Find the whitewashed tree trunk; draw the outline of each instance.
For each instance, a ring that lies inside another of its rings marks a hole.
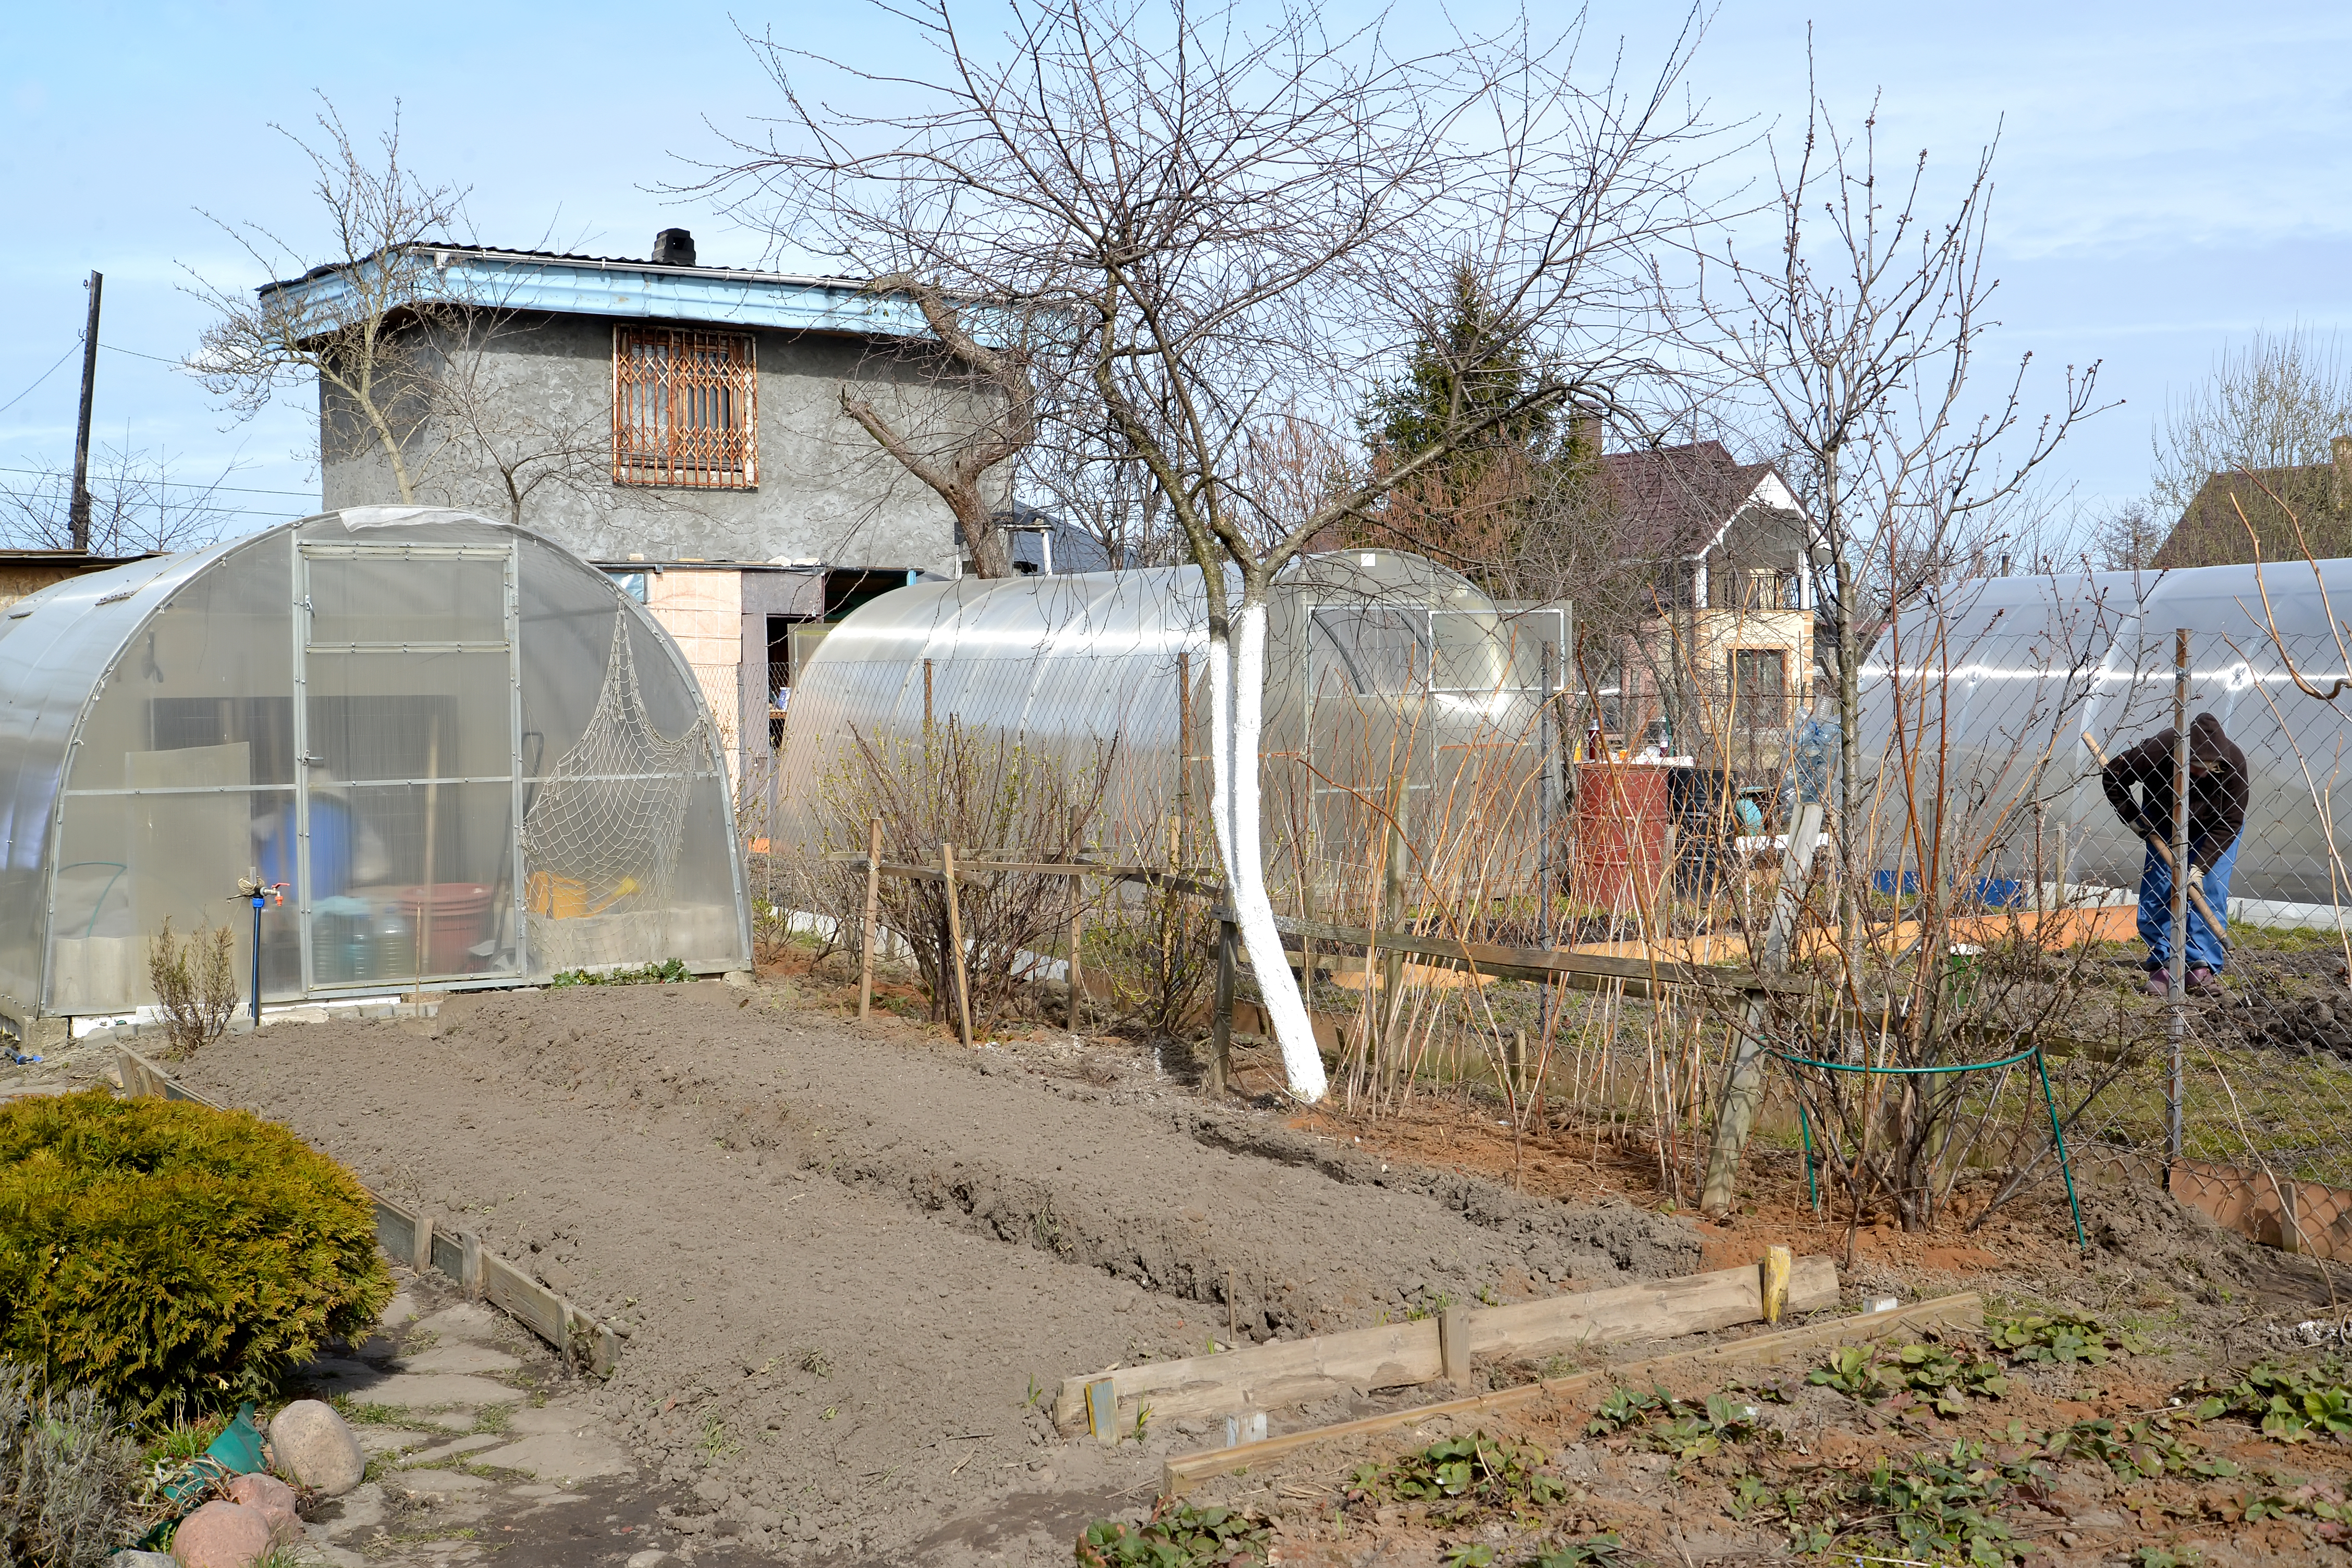
[[[1212,628],[1210,650],[1213,817],[1217,844],[1244,942],[1284,1065],[1289,1092],[1305,1104],[1321,1100],[1328,1088],[1307,1012],[1284,953],[1265,882],[1261,826],[1260,763],[1267,609],[1264,602],[1244,603],[1234,616],[1229,636]]]

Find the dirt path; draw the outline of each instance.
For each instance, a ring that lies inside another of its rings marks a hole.
[[[1443,1297],[1501,1299],[1695,1268],[1699,1246],[1689,1226],[1623,1205],[1587,1211],[1522,1199],[1481,1180],[1398,1169],[1248,1112],[1209,1112],[1131,1055],[958,1052],[891,1022],[863,1029],[795,1005],[783,986],[747,993],[714,984],[458,998],[431,1025],[352,1022],[276,1026],[222,1041],[186,1071],[191,1082],[284,1121],[392,1194],[464,1221],[575,1300],[632,1325],[621,1370],[592,1402],[653,1477],[690,1488],[707,1511],[677,1521],[692,1541],[730,1539],[804,1561],[1060,1561],[1082,1522],[1145,1497],[1176,1430],[1112,1447],[1055,1439],[1039,1405],[1063,1375],[1222,1342],[1366,1324]]]

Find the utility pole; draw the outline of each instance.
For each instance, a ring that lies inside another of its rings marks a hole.
[[[88,280],[89,300],[69,518],[71,549],[86,552],[89,546],[91,503],[88,484],[88,465],[100,313],[102,274],[93,269]]]

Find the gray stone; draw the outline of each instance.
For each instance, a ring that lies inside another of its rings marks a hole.
[[[625,1568],[658,1568],[658,1565],[669,1560],[670,1553],[658,1549],[648,1549],[635,1552],[626,1559]]]
[[[106,1568],[176,1568],[175,1560],[168,1554],[124,1549],[116,1552],[106,1561]]]
[[[387,1490],[406,1493],[412,1497],[447,1498],[468,1497],[489,1490],[493,1484],[485,1478],[447,1470],[403,1470],[396,1479],[387,1482]]]
[[[415,1331],[417,1334],[432,1333],[445,1339],[483,1340],[495,1333],[501,1321],[500,1315],[488,1306],[474,1301],[461,1301],[436,1310],[415,1324]]]
[[[403,1357],[398,1364],[401,1371],[414,1373],[478,1373],[513,1371],[521,1364],[518,1358],[487,1345],[461,1342],[438,1346],[415,1355]]]
[[[632,1468],[624,1451],[612,1439],[594,1434],[547,1434],[531,1436],[475,1456],[474,1462],[486,1467],[525,1471],[542,1479],[579,1480],[625,1473]]]
[[[417,1310],[415,1299],[404,1289],[395,1293],[380,1315],[379,1321],[387,1328],[396,1328],[415,1318]]]
[[[341,1496],[357,1487],[364,1477],[365,1457],[352,1426],[330,1405],[316,1400],[299,1400],[286,1406],[269,1422],[268,1447],[278,1467],[303,1486],[328,1497]]]
[[[598,1417],[592,1413],[568,1405],[551,1403],[543,1406],[520,1406],[512,1411],[508,1419],[508,1430],[518,1436],[578,1433],[598,1425]]]
[[[510,1402],[518,1397],[518,1390],[478,1377],[459,1374],[404,1373],[382,1376],[381,1380],[354,1390],[354,1396],[367,1401],[414,1409],[455,1405],[477,1406]]]
[[[350,1493],[318,1507],[313,1515],[312,1531],[322,1531],[329,1539],[335,1540],[380,1526],[385,1518],[385,1504],[381,1483],[368,1482]]]
[[[430,1442],[436,1435],[404,1428],[368,1426],[357,1428],[359,1439],[365,1454],[371,1457],[399,1453]]]
[[[415,1453],[404,1456],[401,1462],[405,1467],[419,1467],[429,1466],[484,1448],[496,1447],[505,1440],[498,1436],[476,1434]]]

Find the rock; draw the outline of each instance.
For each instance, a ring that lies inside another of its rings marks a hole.
[[[460,1342],[439,1346],[400,1360],[401,1371],[420,1373],[490,1373],[514,1371],[522,1363],[515,1357],[490,1346]]]
[[[269,1551],[272,1542],[269,1522],[259,1511],[236,1503],[215,1500],[196,1510],[180,1523],[173,1535],[172,1559],[182,1568],[246,1568]]]
[[[116,1552],[106,1560],[106,1568],[175,1568],[174,1559],[170,1554],[125,1549]]]
[[[536,1435],[472,1457],[472,1462],[489,1468],[524,1471],[546,1480],[584,1480],[624,1473],[631,1468],[627,1455],[610,1438],[593,1433]]]
[[[296,1511],[294,1490],[283,1481],[264,1472],[239,1476],[230,1480],[226,1488],[230,1500],[259,1512],[268,1523],[273,1544],[289,1544],[300,1538],[301,1524]]]
[[[299,1484],[328,1497],[338,1497],[359,1486],[364,1475],[365,1459],[356,1436],[344,1418],[331,1406],[315,1399],[290,1403],[270,1421],[268,1443],[276,1466]]]

